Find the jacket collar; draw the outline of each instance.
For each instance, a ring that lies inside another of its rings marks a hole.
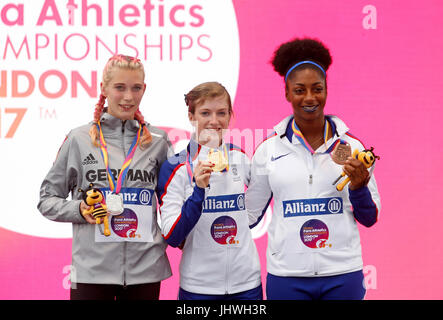
[[[138,129],[140,125],[138,121],[136,120],[122,120],[113,116],[110,114],[106,112],[104,112],[101,117],[100,120],[101,126],[104,133],[113,133],[113,132],[122,134],[120,132],[128,130],[132,132],[137,132]]]
[[[349,129],[343,121],[336,116],[332,115],[324,115],[330,123],[332,128],[333,137],[327,141],[326,145],[319,147],[318,152],[326,152],[337,139],[341,139]],[[282,139],[286,140],[290,143],[294,145],[300,144],[300,141],[292,136],[291,122],[293,118],[293,115],[289,115],[274,127],[276,134]]]
[[[210,153],[208,152],[212,149],[217,149],[223,151],[224,151],[224,147],[225,143],[223,140],[222,143],[218,148],[211,148],[204,145],[199,144],[195,139],[195,134],[192,134],[191,137],[190,141],[187,147],[187,151],[190,155],[192,160],[196,159],[196,158],[200,153],[204,155]]]

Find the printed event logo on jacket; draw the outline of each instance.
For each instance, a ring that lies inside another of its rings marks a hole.
[[[205,199],[202,213],[207,214],[223,212],[233,212],[245,210],[245,197],[244,192],[239,194],[216,196],[210,196]],[[211,226],[210,234],[217,243],[224,245],[230,245],[239,244],[239,241],[236,239],[238,228],[236,221],[231,216],[224,215],[215,219]]]
[[[228,245],[237,244],[240,242],[235,238],[238,230],[235,220],[231,217],[227,216],[221,216],[216,219],[213,223],[211,227],[211,235],[214,240],[218,243],[224,245]]]
[[[140,219],[135,211],[134,212],[133,206],[151,206],[152,204],[153,191],[148,189],[134,188],[122,188],[122,192],[125,208],[123,212],[119,215],[111,217],[111,221],[110,223],[113,233],[121,238],[140,238],[140,234],[137,233],[139,225]],[[112,191],[108,188],[102,188],[106,198]],[[132,204],[131,208],[128,207]]]
[[[283,214],[284,218],[304,217],[306,216],[343,214],[343,201],[341,197],[334,197],[330,198],[303,199],[283,201]],[[300,229],[300,237],[303,244],[310,248],[327,248],[332,247],[332,244],[328,243],[329,235],[329,230],[327,226],[323,221],[316,219],[312,219],[305,222]]]
[[[327,241],[329,238],[329,231],[327,225],[323,222],[317,219],[313,219],[304,223],[300,230],[300,236],[301,240],[307,247],[312,248],[321,248],[332,247],[332,245],[327,243]]]

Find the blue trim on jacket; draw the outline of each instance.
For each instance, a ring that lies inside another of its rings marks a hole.
[[[195,186],[193,193],[185,202],[182,206],[180,216],[167,237],[163,236],[168,244],[174,247],[178,247],[186,238],[198,221],[201,215],[205,193],[205,189]],[[171,177],[178,166],[185,164],[187,154],[186,149],[175,155],[164,162],[160,170],[157,188],[156,191],[160,206],[163,204],[162,197],[166,190],[168,181]]]
[[[354,190],[349,189],[349,199],[353,207],[353,213],[356,220],[361,224],[367,227],[371,227],[373,225],[377,222],[378,212],[376,205],[373,200],[370,192],[368,187],[365,186],[358,189]]]

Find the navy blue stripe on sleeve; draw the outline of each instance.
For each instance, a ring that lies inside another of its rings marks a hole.
[[[378,218],[378,209],[372,198],[371,194],[367,186],[365,186],[358,189],[354,190],[349,189],[349,198],[353,208],[354,217],[358,222],[367,227],[370,227],[376,223]]]
[[[258,225],[264,216],[269,205],[273,197],[273,193],[271,193],[271,195],[264,208],[262,211],[261,215],[260,216],[257,220],[256,222],[249,226],[250,229],[254,228],[257,224]]]
[[[193,193],[185,202],[182,207],[180,216],[179,217],[167,235],[164,236],[164,237],[168,244],[174,247],[178,247],[186,238],[195,226],[200,218],[202,211],[203,203],[205,195],[205,190],[195,185]]]
[[[192,194],[184,203],[181,209],[180,215],[177,218],[167,235],[162,235],[168,244],[174,247],[179,246],[185,239],[197,223],[201,215],[205,194],[205,189],[195,186]],[[156,191],[160,207],[160,215],[161,213],[161,208],[168,191],[168,187],[180,167],[185,165],[186,157],[183,157],[183,154],[178,154],[167,161],[163,164],[160,170],[158,183]]]

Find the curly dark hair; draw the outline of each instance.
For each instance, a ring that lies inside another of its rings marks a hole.
[[[306,60],[312,61],[322,66],[325,71],[325,73],[333,61],[328,48],[323,43],[318,40],[310,38],[296,38],[288,42],[281,44],[274,53],[271,63],[277,73],[284,77],[290,68],[299,62]],[[312,65],[307,64],[300,67],[302,68],[316,68]]]

